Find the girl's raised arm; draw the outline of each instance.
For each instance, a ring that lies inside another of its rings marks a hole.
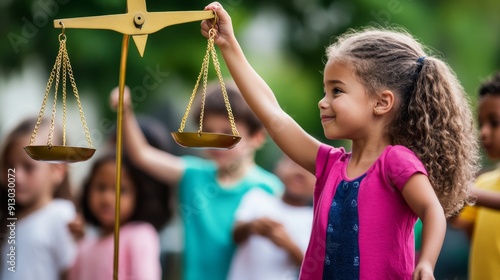
[[[218,33],[215,39],[215,43],[219,46],[227,66],[234,80],[246,101],[257,116],[262,122],[270,135],[276,143],[290,158],[309,171],[314,173],[316,157],[320,142],[304,131],[279,105],[274,94],[267,84],[256,72],[248,62],[241,48],[234,35],[230,16],[219,3],[215,2],[207,6],[204,10],[212,10],[216,13],[218,18],[217,27]],[[212,25],[212,20],[206,20],[202,22],[202,33],[206,38]]]
[[[136,119],[131,103],[130,90],[126,86],[124,93],[123,131],[123,143],[124,149],[127,155],[133,162],[137,166],[142,170],[151,176],[165,183],[174,185],[178,183],[184,172],[184,165],[181,159],[176,156],[155,148],[149,144],[142,131]],[[111,107],[117,109],[119,95],[117,86],[112,92],[110,98]]]

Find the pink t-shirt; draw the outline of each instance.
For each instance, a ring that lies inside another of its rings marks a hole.
[[[360,183],[357,203],[359,220],[358,242],[359,246],[359,279],[410,279],[414,268],[414,239],[413,228],[417,218],[402,196],[401,190],[412,175],[419,173],[427,174],[424,166],[415,154],[407,148],[402,146],[388,146],[374,164],[368,169]],[[341,181],[351,182],[357,178],[348,178],[346,170],[351,154],[345,152],[344,148],[336,148],[326,145],[321,145],[317,156],[316,173],[317,181],[314,193],[314,213],[313,228],[309,245],[301,269],[300,280],[314,280],[323,279],[323,271],[326,251],[325,247],[328,217],[332,201],[337,187]]]
[[[120,280],[159,280],[161,277],[159,236],[154,228],[150,224],[142,222],[131,222],[122,226],[120,230],[119,265],[119,271],[118,275]],[[113,279],[114,245],[114,236],[111,234],[105,237],[94,239],[86,239],[81,242],[78,254],[75,262],[70,272],[70,280],[108,280]]]

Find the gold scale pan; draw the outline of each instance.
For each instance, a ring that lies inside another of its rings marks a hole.
[[[62,32],[59,36],[59,50],[53,67],[48,80],[41,108],[36,122],[35,127],[30,139],[29,145],[24,147],[25,150],[30,157],[36,160],[57,163],[70,163],[88,160],[95,152],[87,125],[70,62],[66,46],[66,38],[64,26],[61,22],[63,28]],[[68,76],[75,97],[77,102],[81,121],[89,148],[81,147],[66,146],[66,99],[67,94],[66,81]],[[47,145],[33,145],[36,139],[46,107],[49,94],[55,78],[54,93],[54,98],[48,136]],[[54,135],[58,90],[60,82],[62,82],[62,107],[63,111],[62,134],[62,146],[53,145],[52,140]]]
[[[241,138],[236,127],[234,118],[223,79],[220,69],[220,64],[218,60],[214,44],[214,40],[217,35],[217,30],[213,28],[209,30],[209,35],[207,49],[202,64],[201,70],[199,74],[183,117],[178,132],[171,133],[174,139],[179,145],[184,147],[199,148],[226,149],[230,149],[236,146],[240,142]],[[208,74],[210,58],[211,56],[220,85],[232,132],[232,134],[210,133],[203,132],[203,124],[204,108],[208,78]],[[200,80],[203,80],[201,103],[201,111],[199,121],[199,127],[198,132],[184,132],[185,124],[194,99],[198,89]],[[213,26],[216,26],[217,18],[215,15]]]

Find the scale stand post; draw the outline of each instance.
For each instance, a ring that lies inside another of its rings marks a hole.
[[[118,280],[119,225],[121,220],[119,216],[120,202],[121,169],[122,155],[122,134],[123,112],[123,99],[125,83],[125,78],[126,60],[128,51],[129,37],[132,37],[141,56],[143,56],[148,35],[158,31],[168,26],[214,18],[215,14],[211,11],[189,11],[167,12],[147,12],[145,0],[127,0],[127,12],[124,14],[118,14],[88,17],[61,19],[54,20],[54,28],[70,28],[93,29],[101,29],[112,30],[123,34],[122,48],[119,75],[119,101],[117,113],[116,158],[116,195],[114,235],[114,258],[113,279]]]

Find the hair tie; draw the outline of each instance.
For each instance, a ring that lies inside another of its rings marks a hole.
[[[420,57],[416,60],[417,64],[417,72],[416,70],[417,75],[419,75],[422,69],[426,56],[422,56]]]

